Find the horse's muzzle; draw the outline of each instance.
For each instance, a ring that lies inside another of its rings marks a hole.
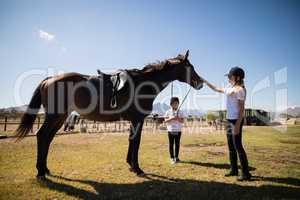
[[[203,83],[204,82],[200,81],[193,80],[192,83],[193,88],[197,89],[198,90],[202,88],[203,87]]]
[[[195,89],[199,90],[203,87],[203,83],[197,83],[195,87]]]

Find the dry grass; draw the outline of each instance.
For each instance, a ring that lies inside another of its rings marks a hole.
[[[48,177],[48,181],[40,182],[35,179],[36,142],[35,137],[28,137],[18,144],[9,139],[0,140],[0,199],[138,199],[202,199],[242,199],[300,199],[300,127],[293,126],[285,133],[281,133],[269,127],[245,127],[244,140],[254,178],[252,182],[238,182],[233,178],[226,178],[222,175],[229,169],[225,135],[216,133],[208,134],[187,134],[182,136],[181,157],[184,162],[174,165],[169,164],[167,138],[166,134],[143,134],[140,151],[140,165],[148,175],[144,178],[137,177],[129,171],[125,161],[127,150],[128,136],[120,134],[82,134],[62,135],[55,138],[49,154],[48,165],[53,175]]]

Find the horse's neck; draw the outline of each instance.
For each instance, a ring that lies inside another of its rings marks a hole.
[[[169,73],[167,72],[161,72],[160,74],[158,72],[150,74],[148,80],[157,84],[158,87],[159,85],[159,92],[161,91],[168,86],[168,84],[172,82],[173,81],[175,80],[168,76],[170,75],[166,73]]]

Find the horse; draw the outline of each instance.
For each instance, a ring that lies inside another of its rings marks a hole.
[[[34,92],[26,111],[21,118],[21,122],[16,131],[17,140],[24,138],[31,130],[39,110],[43,106],[45,113],[45,119],[41,127],[36,133],[37,139],[37,157],[36,166],[38,179],[46,179],[45,175],[50,175],[50,171],[47,166],[47,158],[50,145],[56,133],[61,127],[70,112],[75,111],[79,113],[82,118],[98,121],[110,121],[125,120],[130,121],[130,129],[128,151],[126,161],[129,166],[129,170],[140,176],[145,175],[143,170],[139,167],[138,156],[142,129],[145,117],[149,115],[152,111],[153,103],[157,95],[171,82],[177,80],[188,84],[198,90],[202,88],[204,80],[196,72],[193,66],[188,59],[189,51],[183,55],[179,54],[178,56],[158,62],[148,64],[141,69],[132,69],[124,70],[127,75],[126,80],[121,88],[118,88],[116,96],[113,92],[115,86],[112,81],[112,74],[101,73],[97,76],[85,75],[73,72],[48,77],[40,82]],[[111,101],[114,95],[117,101],[117,106],[111,107]]]

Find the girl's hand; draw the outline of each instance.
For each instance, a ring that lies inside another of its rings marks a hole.
[[[208,87],[216,92],[223,93],[224,93],[224,88],[219,88],[214,85],[206,80],[204,79],[203,81]]]
[[[184,119],[182,117],[176,116],[175,120],[181,123],[183,123]]]
[[[239,133],[240,125],[238,124],[237,123],[234,127],[233,131],[233,135],[238,135]]]
[[[172,121],[176,120],[176,117],[174,116],[169,119]]]
[[[178,121],[180,119],[176,116],[172,116],[174,117],[170,118],[171,121]]]
[[[174,120],[178,120],[181,119],[177,116],[174,116],[173,118]]]
[[[175,118],[177,118],[173,116],[173,117],[166,118],[165,121],[166,122],[170,122],[176,120]]]

